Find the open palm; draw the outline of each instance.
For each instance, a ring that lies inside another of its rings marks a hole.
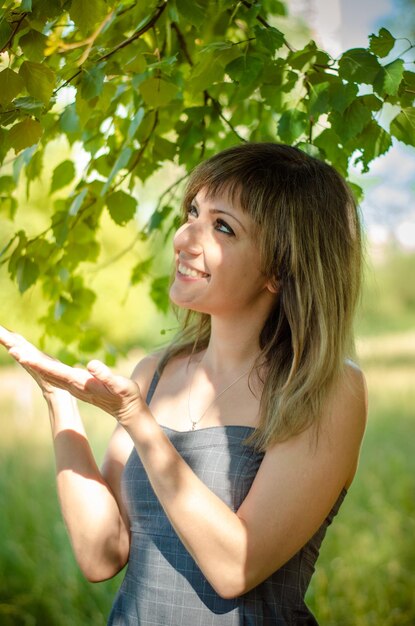
[[[16,361],[25,368],[36,381],[44,393],[49,393],[54,386],[69,392],[75,397],[98,407],[112,415],[121,423],[142,406],[143,402],[138,385],[130,379],[118,375],[114,375],[106,365],[96,360],[89,362],[86,369],[78,367],[71,367],[45,354],[21,336],[0,326],[0,344],[4,346]]]

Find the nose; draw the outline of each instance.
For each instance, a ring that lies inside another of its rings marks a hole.
[[[174,237],[174,247],[177,252],[182,251],[194,256],[199,255],[203,249],[202,243],[203,239],[203,225],[199,222],[195,222],[191,223],[187,223],[179,228]]]

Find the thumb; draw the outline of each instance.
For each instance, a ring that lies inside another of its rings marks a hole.
[[[94,377],[98,379],[105,384],[108,382],[109,383],[114,379],[113,375],[111,371],[105,364],[100,361],[95,359],[91,361],[87,364],[87,369]]]
[[[94,377],[105,385],[110,392],[118,394],[124,394],[132,391],[131,390],[128,379],[114,374],[107,365],[98,360],[92,360],[87,365],[87,369]]]

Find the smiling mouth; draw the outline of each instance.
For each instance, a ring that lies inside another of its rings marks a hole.
[[[186,276],[194,278],[205,278],[209,276],[209,274],[202,272],[189,268],[184,265],[180,263],[178,265],[178,272],[183,275]]]

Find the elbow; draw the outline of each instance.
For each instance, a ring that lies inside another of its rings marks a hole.
[[[220,597],[226,600],[231,600],[243,595],[255,586],[255,584],[249,582],[245,572],[234,572],[226,574],[219,566],[217,576],[210,582],[213,588]]]
[[[130,545],[129,538],[129,534],[125,534],[115,540],[99,541],[85,543],[81,546],[74,546],[74,552],[79,567],[84,577],[91,583],[103,582],[112,578],[122,570],[128,561]]]
[[[127,563],[129,555],[129,546],[124,545],[121,550],[119,545],[117,550],[108,550],[96,549],[84,550],[81,555],[79,551],[75,553],[79,567],[83,575],[89,582],[94,583],[102,582],[111,579],[121,571]]]
[[[123,561],[107,563],[103,564],[104,563],[99,564],[91,562],[78,562],[81,571],[83,575],[88,582],[95,583],[103,582],[112,578],[120,572],[126,564],[126,560]]]

